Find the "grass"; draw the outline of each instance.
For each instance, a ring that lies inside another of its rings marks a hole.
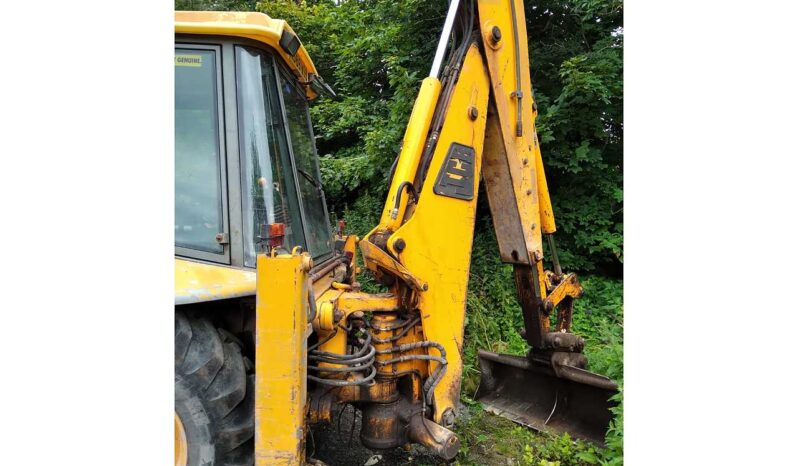
[[[573,441],[568,435],[556,436],[537,432],[518,425],[501,417],[490,414],[482,410],[478,403],[469,402],[468,411],[460,416],[455,428],[460,435],[462,444],[460,452],[454,464],[463,466],[494,465],[574,466],[585,464],[596,464],[600,454],[594,445],[580,441]]]

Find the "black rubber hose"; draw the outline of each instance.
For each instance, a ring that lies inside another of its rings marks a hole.
[[[319,351],[314,351],[311,353],[311,357],[321,357],[334,358],[344,360],[348,360],[359,359],[368,349],[371,346],[372,336],[368,331],[366,334],[366,339],[359,351],[350,355],[334,353]]]
[[[363,347],[369,350],[365,355],[352,359],[349,359],[311,355],[307,358],[311,360],[335,364],[345,365],[352,366],[356,365],[361,364],[370,359],[373,358],[376,352],[374,346],[370,345],[367,347]]]
[[[344,386],[361,385],[366,384],[370,382],[375,378],[377,374],[377,370],[372,366],[372,372],[366,377],[362,379],[355,381],[342,380],[321,378],[310,375],[307,376],[309,379],[324,385],[340,387]]]
[[[400,333],[396,335],[386,339],[382,339],[375,337],[373,339],[374,342],[379,343],[389,343],[398,340],[408,333],[414,326],[414,325],[420,321],[420,317],[417,317],[407,322],[407,324],[396,328],[396,329],[404,327],[404,329]],[[378,329],[383,331],[386,329]],[[376,328],[375,326],[371,328]]]

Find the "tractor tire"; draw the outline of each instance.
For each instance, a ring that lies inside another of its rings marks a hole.
[[[192,318],[178,312],[175,316],[175,412],[182,426],[187,454],[187,466],[250,466],[254,464],[254,388],[255,378],[250,361],[242,356],[240,344],[226,332],[221,332],[205,318]]]

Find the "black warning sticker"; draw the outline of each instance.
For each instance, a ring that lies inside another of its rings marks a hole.
[[[472,200],[474,197],[474,172],[475,152],[474,148],[457,143],[451,143],[444,162],[438,174],[434,187],[434,192],[439,195],[466,200]]]

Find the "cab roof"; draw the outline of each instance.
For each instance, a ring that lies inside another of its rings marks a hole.
[[[309,84],[318,73],[308,53],[286,21],[272,18],[265,14],[258,12],[181,11],[175,11],[175,34],[220,35],[246,38],[260,42],[269,46],[276,51],[302,83]],[[315,97],[316,93],[312,90],[310,86],[306,86],[308,97]]]

